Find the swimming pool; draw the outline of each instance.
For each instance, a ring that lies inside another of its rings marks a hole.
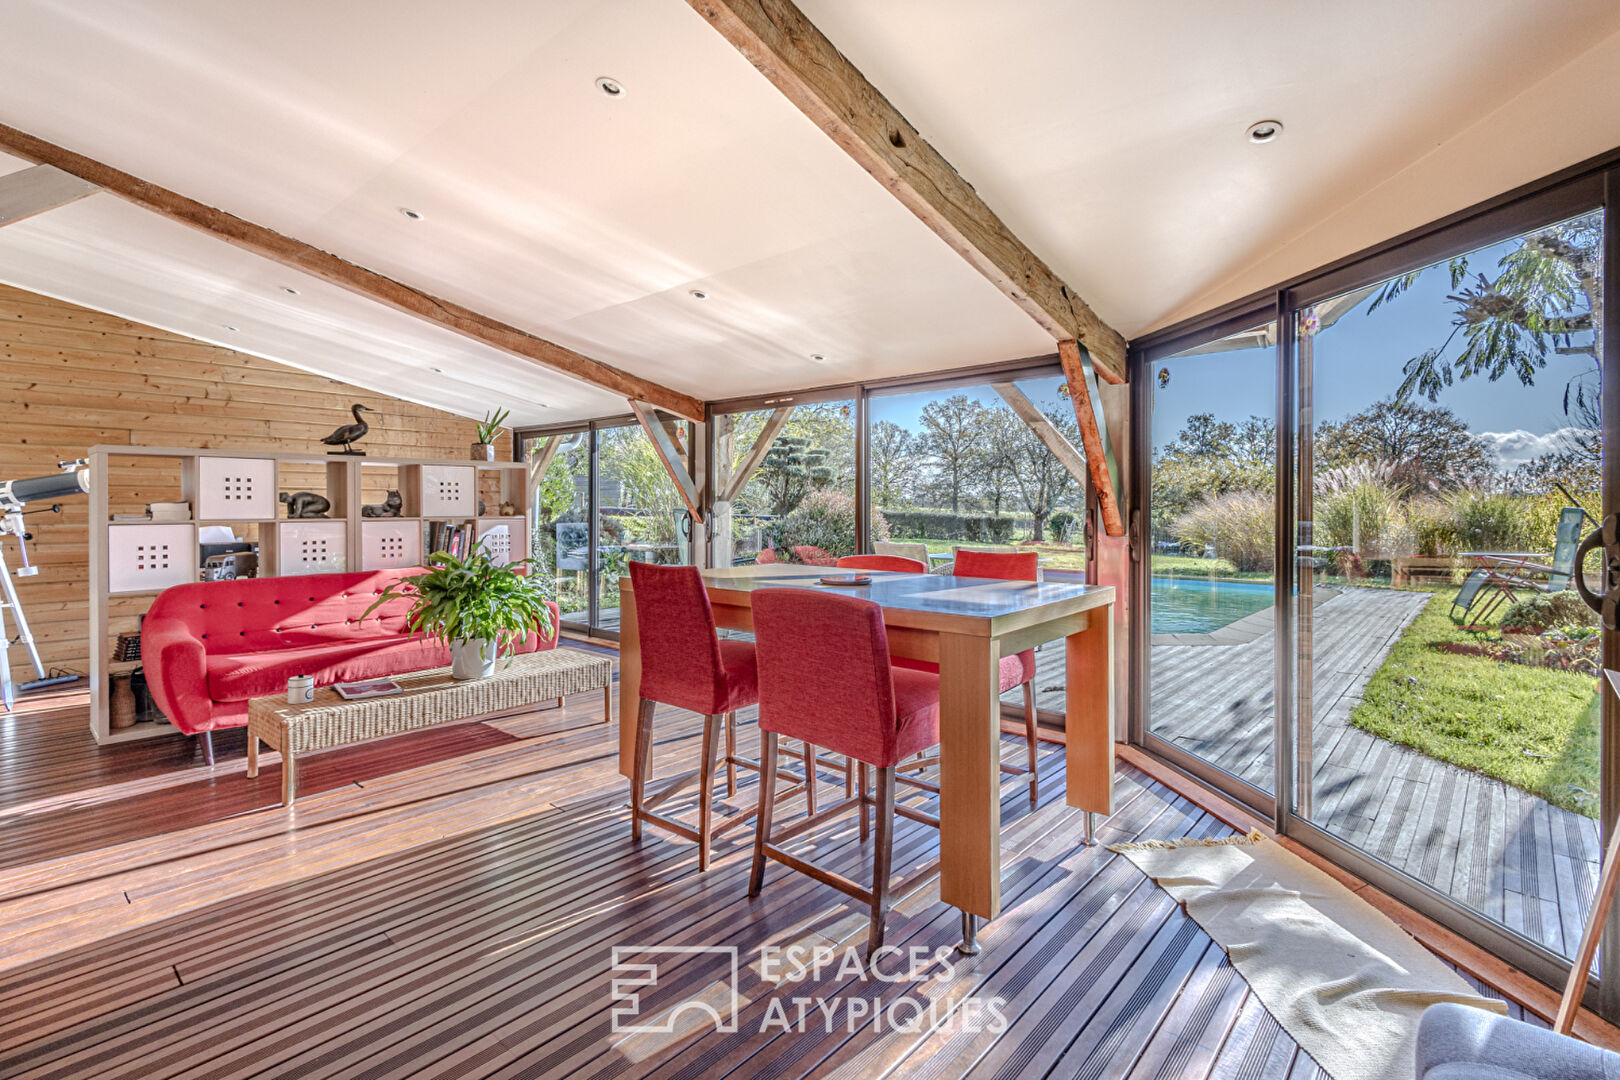
[[[1151,633],[1156,634],[1184,633],[1189,634],[1208,633],[1230,624],[1245,616],[1270,607],[1273,601],[1274,589],[1273,584],[1172,577],[1152,577],[1151,582]]]

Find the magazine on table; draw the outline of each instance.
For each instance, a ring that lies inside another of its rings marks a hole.
[[[359,700],[401,693],[403,689],[390,677],[345,683],[333,684],[333,689],[346,700]]]

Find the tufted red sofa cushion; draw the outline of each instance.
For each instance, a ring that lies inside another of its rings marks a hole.
[[[421,573],[421,568],[200,583],[171,587],[156,598],[142,626],[142,648],[149,685],[160,708],[186,734],[246,724],[248,699],[283,692],[289,675],[309,674],[321,685],[449,665],[449,648],[406,630],[409,598],[393,600],[367,618],[366,611],[389,583]],[[517,648],[521,653],[556,647],[557,607],[551,603],[552,634],[543,640],[533,633]]]

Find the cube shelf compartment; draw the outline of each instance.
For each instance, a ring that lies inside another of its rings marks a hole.
[[[525,519],[520,517],[482,518],[477,520],[475,534],[477,541],[482,541],[494,560],[502,565],[525,558],[527,554]]]
[[[361,568],[365,570],[402,568],[422,565],[422,525],[417,519],[367,519],[361,523]]]
[[[210,521],[263,520],[276,517],[278,502],[276,463],[273,459],[219,457],[199,457],[196,462],[195,507],[197,519]]]
[[[115,594],[155,591],[198,580],[198,554],[195,525],[187,523],[119,524],[109,526],[108,549],[108,592]]]
[[[277,576],[287,576],[341,572],[347,568],[347,522],[308,519],[277,522],[275,548]]]

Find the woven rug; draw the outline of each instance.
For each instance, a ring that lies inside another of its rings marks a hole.
[[[1505,1003],[1479,996],[1452,970],[1388,918],[1337,881],[1257,832],[1218,840],[1185,839],[1113,846],[1169,893],[1221,948],[1284,1030],[1335,1080],[1409,1080],[1415,1072],[1414,1048],[1418,1021],[1429,1004],[1456,1002],[1504,1014]]]

